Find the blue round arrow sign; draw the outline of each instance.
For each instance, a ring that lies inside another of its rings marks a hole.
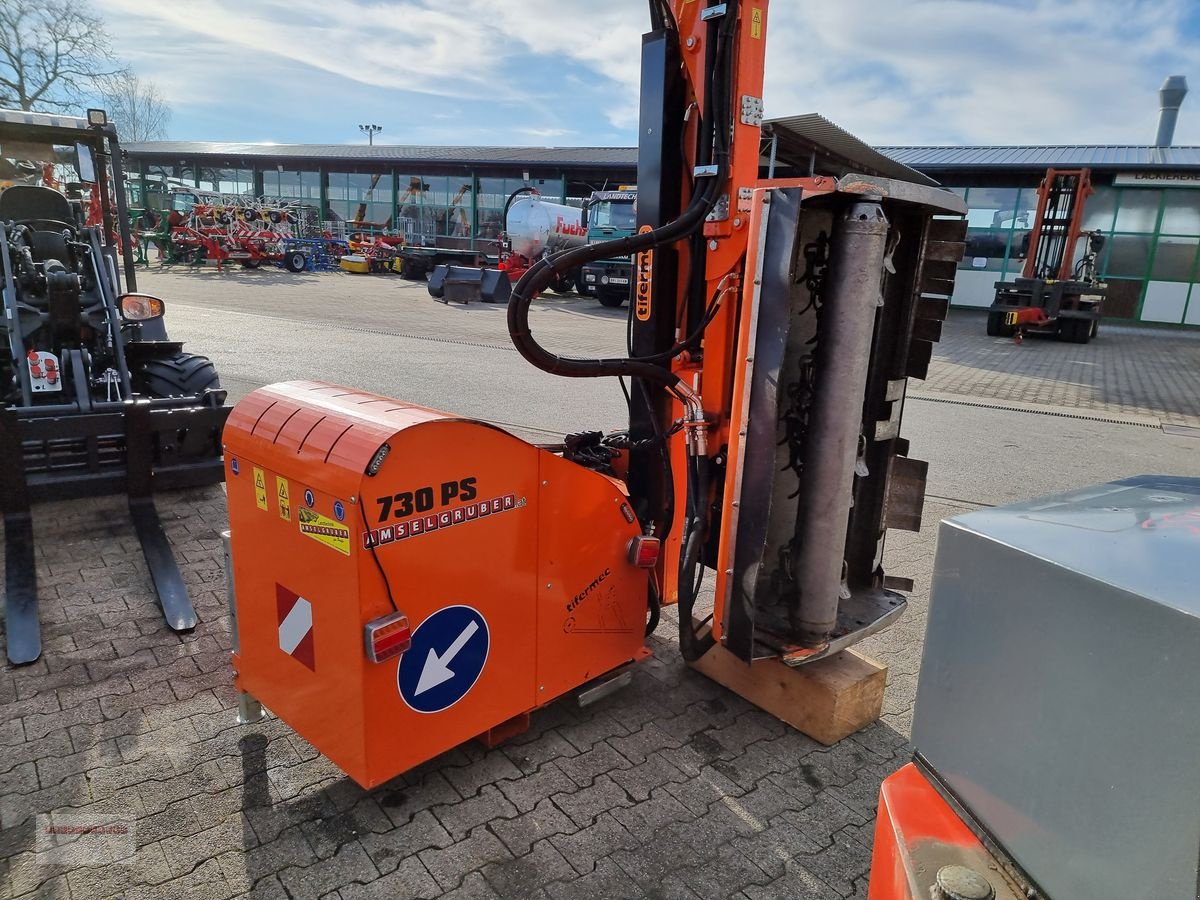
[[[404,702],[416,712],[435,713],[447,709],[463,698],[476,683],[486,662],[490,645],[488,625],[480,612],[468,606],[450,606],[437,611],[425,619],[413,633],[410,648],[402,655],[398,669],[398,688]]]

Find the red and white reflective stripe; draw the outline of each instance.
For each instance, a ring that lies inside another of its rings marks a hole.
[[[280,649],[310,669],[315,671],[315,662],[312,607],[310,601],[281,586],[277,585],[278,636]]]

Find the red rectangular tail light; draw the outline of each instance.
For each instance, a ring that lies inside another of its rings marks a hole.
[[[366,654],[369,660],[376,663],[395,657],[406,651],[411,645],[412,632],[406,614],[395,612],[367,623],[365,627],[365,644]]]
[[[640,568],[652,568],[657,565],[661,547],[661,541],[657,538],[645,536],[632,538],[628,546],[628,558],[630,563]]]

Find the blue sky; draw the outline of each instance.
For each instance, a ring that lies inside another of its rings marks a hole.
[[[640,35],[649,25],[646,0],[242,0],[146,3],[142,0],[93,0],[113,35],[116,51],[161,88],[175,110],[169,137],[181,140],[365,143],[357,125],[371,121],[384,126],[377,143],[537,145],[633,145],[635,136]],[[767,115],[819,112],[871,143],[1148,143],[1155,132],[1158,86],[1167,74],[1187,74],[1197,95],[1185,102],[1175,142],[1200,144],[1200,2],[1183,0],[773,0],[768,26]]]

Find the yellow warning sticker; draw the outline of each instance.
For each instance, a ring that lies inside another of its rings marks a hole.
[[[350,556],[350,533],[348,527],[333,519],[324,516],[309,508],[301,507],[298,511],[299,530],[303,534],[336,550],[346,556]]]
[[[761,39],[762,35],[762,27],[763,21],[762,8],[752,8],[750,33],[752,38],[757,39]]]
[[[266,482],[263,469],[255,466],[253,470],[256,501],[256,505],[263,510],[268,510],[268,504]]]
[[[277,496],[280,517],[287,521],[291,521],[291,510],[289,494],[289,487],[287,479],[281,476],[276,476]]]

